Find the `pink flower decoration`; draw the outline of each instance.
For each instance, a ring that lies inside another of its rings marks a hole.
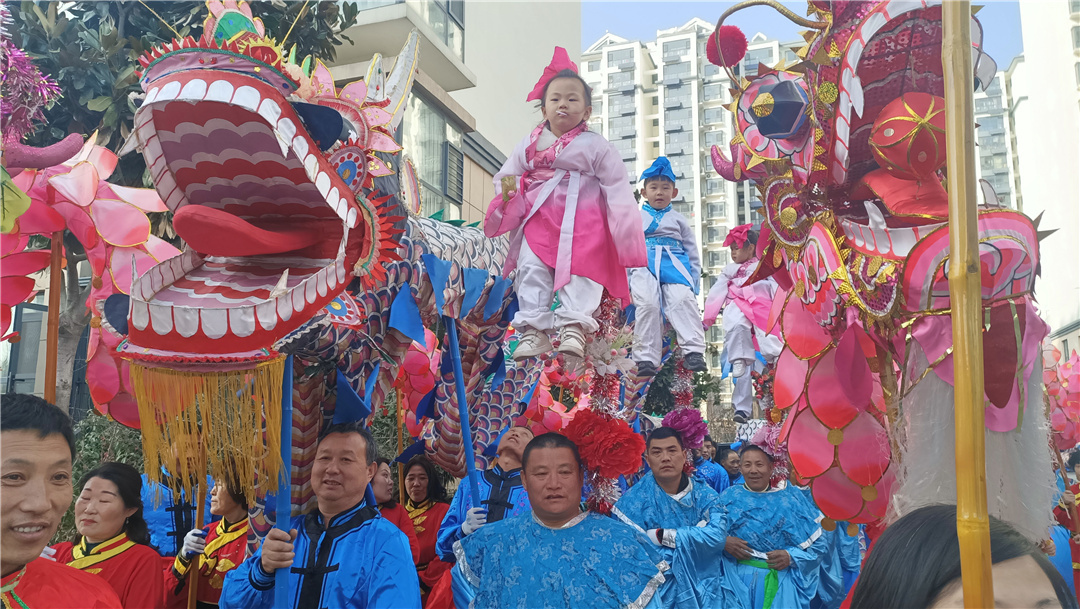
[[[662,420],[663,425],[674,429],[679,432],[683,440],[684,449],[696,449],[702,447],[704,438],[708,431],[708,426],[703,420],[699,411],[694,408],[684,408],[669,412]]]

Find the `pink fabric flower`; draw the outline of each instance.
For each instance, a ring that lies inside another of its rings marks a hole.
[[[699,411],[694,408],[684,408],[671,411],[662,420],[663,426],[670,427],[678,431],[683,441],[684,448],[695,449],[702,447],[704,438],[708,431],[708,426],[703,420]]]
[[[752,226],[750,223],[732,228],[729,232],[723,243],[724,248],[734,244],[738,248],[743,248],[747,240]]]

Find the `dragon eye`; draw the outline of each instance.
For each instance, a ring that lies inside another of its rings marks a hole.
[[[806,114],[808,99],[806,92],[793,80],[785,80],[774,85],[761,87],[751,106],[760,134],[773,139],[787,139],[798,133],[806,123]]]

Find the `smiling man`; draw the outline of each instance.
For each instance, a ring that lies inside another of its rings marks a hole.
[[[651,471],[625,493],[613,509],[612,514],[625,523],[636,528],[658,546],[661,553],[671,565],[676,582],[669,590],[672,596],[665,599],[665,606],[680,608],[720,607],[719,591],[722,574],[722,554],[726,539],[725,510],[720,507],[720,496],[699,478],[691,478],[684,473],[686,455],[679,432],[670,427],[659,427],[648,437],[645,456]]]
[[[720,504],[726,511],[729,526],[724,555],[723,603],[717,606],[734,606],[755,609],[769,608],[808,609],[818,587],[821,560],[830,547],[820,525],[823,515],[803,491],[784,482],[772,486],[773,463],[770,456],[759,446],[747,445],[741,448],[740,462],[744,483],[729,489],[721,495]]]
[[[579,509],[584,474],[577,448],[568,438],[556,433],[547,433],[533,439],[523,453],[523,482],[530,496],[531,512],[490,525],[455,543],[454,550],[458,561],[452,570],[455,606],[482,609],[510,607],[562,607],[573,608],[660,607],[670,579],[664,576],[670,567],[646,540],[624,523]]]
[[[378,469],[376,447],[372,435],[358,423],[339,423],[328,427],[319,441],[311,473],[312,487],[319,506],[314,512],[293,518],[290,533],[272,528],[260,549],[249,559],[226,576],[220,603],[221,609],[267,607],[273,604],[274,573],[279,569],[289,569],[290,606],[298,609],[331,607],[343,609],[420,607],[420,593],[408,539],[397,527],[381,516],[369,486]]]
[[[105,579],[39,556],[55,533],[65,512],[71,504],[73,493],[72,466],[75,455],[75,442],[70,418],[60,409],[40,398],[18,394],[4,394],[0,399],[0,527],[0,568],[2,575],[0,596],[5,607],[23,607],[29,609],[55,609],[80,608],[95,609],[120,608],[120,601]]]

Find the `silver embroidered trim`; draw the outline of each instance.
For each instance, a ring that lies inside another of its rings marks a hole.
[[[655,576],[651,578],[638,598],[633,602],[627,605],[625,609],[643,609],[649,602],[655,594],[660,585],[666,581],[664,573],[670,569],[670,565],[664,560],[657,564],[658,572]]]
[[[798,546],[799,548],[804,550],[810,547],[823,533],[823,529],[819,527],[809,538]]]
[[[465,552],[459,539],[453,545],[453,550],[457,561],[457,565],[463,575],[470,584],[476,588],[480,588],[480,580],[470,568],[467,561]]]
[[[647,532],[643,528],[633,521],[628,517],[616,506],[612,508],[612,513],[622,522],[626,524],[631,526],[641,533],[647,535]]]

